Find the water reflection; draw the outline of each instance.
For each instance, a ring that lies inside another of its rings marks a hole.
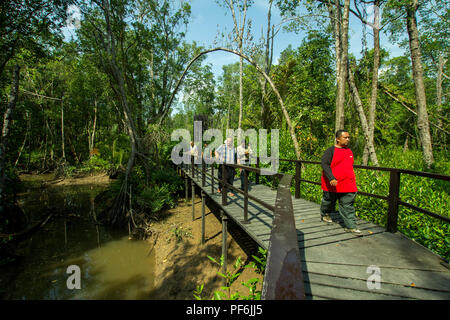
[[[46,226],[20,245],[19,252],[24,258],[11,275],[11,279],[3,299],[150,299],[154,280],[154,254],[150,253],[150,247],[148,242],[128,240],[128,234],[123,231],[108,230],[97,222],[94,198],[106,186],[84,185],[54,187],[41,189],[31,188],[20,197],[21,206],[28,216],[41,217],[53,213],[53,217]],[[81,289],[67,289],[67,280],[71,275],[66,272],[70,265],[80,266],[81,276]]]

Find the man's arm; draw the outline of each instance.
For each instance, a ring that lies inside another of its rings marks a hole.
[[[223,145],[221,145],[215,150],[215,154],[216,160],[220,160],[220,155],[222,154],[223,150]]]
[[[327,179],[331,182],[332,180],[336,180],[336,179],[333,174],[330,166],[332,161],[334,150],[334,146],[329,148],[324,152],[324,153],[322,157],[321,165]]]

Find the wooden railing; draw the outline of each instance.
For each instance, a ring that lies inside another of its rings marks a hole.
[[[354,165],[354,168],[368,170],[383,172],[389,172],[389,191],[387,195],[381,195],[360,191],[358,191],[358,195],[376,198],[387,201],[388,206],[387,215],[386,230],[393,233],[397,232],[398,226],[399,207],[403,206],[450,224],[450,218],[401,200],[400,195],[400,187],[401,175],[409,175],[445,181],[450,181],[450,175],[446,175],[404,169],[381,167]],[[274,161],[295,163],[294,186],[294,194],[295,198],[300,198],[302,182],[320,186],[321,182],[303,179],[301,173],[301,166],[304,164],[321,165],[321,162],[315,161],[287,159],[281,158],[278,159],[264,158],[264,162],[268,160]],[[255,163],[257,168],[247,167],[247,172],[256,172],[255,183],[259,185],[260,173],[254,170],[260,167],[261,161],[261,157],[254,157],[253,163]],[[279,178],[282,173],[276,173],[273,177]],[[266,204],[259,202],[264,206],[270,209]]]
[[[370,166],[354,165],[354,168],[360,169],[386,172],[390,172],[389,183],[389,193],[386,195],[379,195],[366,192],[358,191],[358,195],[366,196],[384,200],[388,202],[387,220],[386,229],[390,232],[397,232],[399,207],[401,205],[448,223],[450,223],[450,217],[443,216],[425,209],[400,200],[400,178],[402,174],[417,176],[446,181],[450,181],[450,176],[446,175],[395,168],[377,167]],[[321,183],[304,179],[301,176],[301,164],[308,164],[321,165],[321,162],[300,160],[284,159],[279,159],[279,161],[291,162],[295,163],[295,197],[300,199],[300,190],[301,182],[304,182],[317,185],[321,185]]]

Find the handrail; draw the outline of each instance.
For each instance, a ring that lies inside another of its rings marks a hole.
[[[389,184],[389,194],[385,196],[364,192],[358,192],[360,195],[372,197],[388,201],[388,213],[386,229],[391,232],[397,232],[399,206],[401,205],[411,209],[417,211],[445,222],[450,223],[450,218],[438,214],[422,208],[400,200],[399,194],[400,192],[400,175],[405,174],[446,181],[450,181],[450,176],[441,174],[417,171],[406,169],[357,165],[354,165],[354,168],[368,170],[382,171],[390,173]],[[310,164],[321,165],[321,162],[316,161],[289,159],[280,158],[279,161],[292,162],[296,163],[295,195],[296,199],[300,197],[300,182],[305,182],[317,185],[320,185],[320,183],[303,179],[301,179],[301,175],[300,164]]]
[[[305,299],[304,285],[296,228],[293,212],[292,197],[290,191],[290,187],[292,179],[291,175],[285,174],[281,179],[277,190],[277,194],[268,252],[264,280],[262,288],[262,300],[301,300]]]
[[[388,195],[381,195],[360,191],[358,193],[359,195],[371,197],[383,200],[388,202],[387,222],[386,229],[390,232],[397,233],[398,225],[399,206],[403,206],[445,222],[450,224],[450,218],[400,200],[400,178],[401,174],[411,175],[446,181],[450,181],[450,176],[441,174],[418,171],[396,168],[354,165],[354,168],[366,170],[372,170],[376,171],[389,172],[390,176],[389,181],[389,190]],[[321,183],[304,179],[301,176],[301,164],[308,164],[321,165],[320,161],[302,160],[281,158],[277,158],[276,161],[295,163],[295,174],[294,178],[295,192],[295,198],[300,198],[300,183],[304,182],[316,185],[321,185]],[[258,157],[254,156],[253,159],[256,159],[256,168],[233,164],[226,164],[237,168],[244,168],[248,171],[256,173],[256,183],[259,184],[259,176],[261,172],[260,165],[261,161],[270,160],[275,160],[270,157]],[[271,208],[265,203],[258,202],[270,210]],[[242,193],[240,190],[228,185],[235,191]],[[274,175],[279,177],[280,172]],[[257,199],[251,199],[257,202]]]

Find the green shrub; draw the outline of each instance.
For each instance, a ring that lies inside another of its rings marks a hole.
[[[137,203],[141,209],[150,211],[154,213],[159,211],[164,208],[172,208],[176,206],[176,199],[170,191],[171,186],[166,183],[163,183],[159,185],[155,185],[144,188],[142,192],[137,196]]]

